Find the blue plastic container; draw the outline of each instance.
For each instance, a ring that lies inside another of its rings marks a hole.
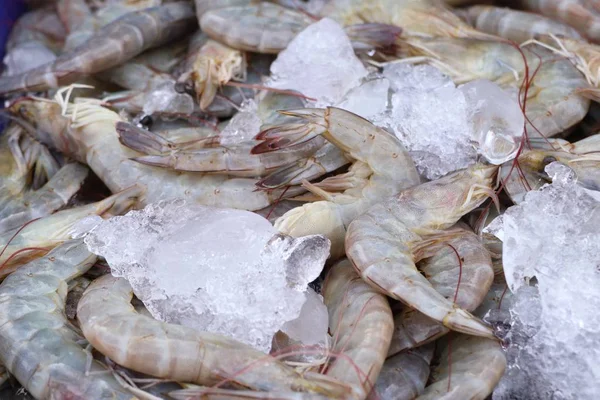
[[[11,29],[16,20],[26,11],[26,7],[22,0],[0,0],[0,59],[4,59],[5,49],[5,44]]]

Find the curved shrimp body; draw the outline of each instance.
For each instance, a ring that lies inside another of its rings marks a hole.
[[[34,41],[40,43],[55,53],[59,53],[62,48],[67,33],[64,26],[55,10],[52,8],[45,7],[34,10],[25,13],[16,21],[11,30],[6,43],[6,50],[10,51],[16,47]]]
[[[5,279],[0,288],[0,360],[27,390],[37,399],[57,399],[76,398],[126,400],[134,398],[124,391],[102,365],[92,360],[92,356],[81,347],[80,343],[83,338],[71,327],[65,315],[65,304],[69,281],[87,271],[96,262],[96,256],[90,253],[81,240],[74,240],[62,244],[44,257],[25,265]]]
[[[464,335],[453,335],[442,352],[440,364],[431,371],[431,382],[417,400],[431,400],[435,399],[456,400],[462,399],[483,400],[487,398],[502,377],[506,367],[506,359],[501,347],[497,341],[479,337]]]
[[[390,307],[386,298],[368,285],[356,274],[349,261],[345,259],[337,263],[329,272],[323,289],[324,301],[329,313],[329,324],[334,340],[332,352],[336,355],[334,360],[330,362],[326,374],[349,384],[353,390],[352,398],[363,399],[367,397],[374,385],[384,362],[390,342],[393,329],[393,321]]]
[[[411,157],[397,138],[366,120],[354,114],[339,108],[329,107],[325,109],[305,109],[284,111],[283,114],[304,119],[306,123],[291,123],[272,127],[259,134],[257,138],[266,140],[252,150],[257,153],[295,146],[321,135],[345,153],[347,157],[354,160],[354,164],[346,174],[329,178],[318,184],[304,184],[308,189],[325,200],[307,204],[290,211],[276,221],[275,226],[282,232],[296,237],[312,234],[325,234],[332,243],[331,258],[338,258],[344,254],[344,240],[346,228],[352,220],[377,202],[404,189],[419,183],[419,177]]]
[[[538,13],[567,24],[577,29],[593,42],[600,42],[600,8],[587,0],[519,0],[517,4],[526,9]]]
[[[0,278],[12,272],[22,264],[41,255],[57,246],[70,238],[71,231],[76,223],[81,219],[89,215],[110,216],[124,213],[137,203],[143,192],[139,186],[132,187],[96,203],[63,210],[51,215],[32,221],[18,228],[13,229],[0,234]]]
[[[107,186],[112,192],[117,192],[137,183],[143,185],[146,190],[141,205],[159,201],[180,198],[201,204],[252,210],[264,208],[282,196],[280,191],[265,192],[255,190],[256,179],[232,178],[225,175],[211,175],[189,172],[185,173],[144,165],[131,159],[142,155],[120,144],[118,135],[115,130],[117,123],[125,121],[116,113],[96,104],[68,104],[58,97],[60,102],[66,106],[66,116],[61,116],[61,107],[56,101],[22,100],[14,105],[13,109],[19,112],[32,123],[36,123],[41,128],[37,132],[41,141],[82,162],[86,163]],[[302,191],[291,189],[285,193],[292,196]]]
[[[261,133],[257,138],[266,140],[253,150],[258,153],[289,146],[293,146],[321,135],[345,153],[348,158],[355,160],[349,171],[342,175],[329,178],[318,184],[304,184],[308,189],[325,200],[307,204],[289,211],[275,222],[275,227],[282,232],[295,237],[313,234],[324,234],[331,242],[331,258],[340,258],[344,253],[344,238],[348,224],[372,205],[393,194],[419,183],[419,177],[411,157],[397,138],[366,120],[352,113],[338,108],[330,107],[326,109],[314,109],[292,110],[281,112],[286,115],[303,118],[307,123],[293,123],[273,127]]]
[[[430,373],[430,364],[434,354],[435,347],[430,344],[406,351],[387,359],[384,364],[375,387],[375,391],[381,400],[412,400],[423,392],[425,386]]]
[[[374,206],[350,223],[345,240],[346,253],[358,272],[368,283],[390,296],[442,323],[448,328],[470,334],[488,337],[494,337],[490,328],[481,321],[439,293],[418,270],[415,263],[428,255],[428,247],[436,247],[457,235],[455,230],[447,230],[463,216],[481,204],[492,192],[491,184],[498,167],[476,164],[466,169],[458,171],[436,180],[405,190],[398,195]]]
[[[165,323],[137,313],[131,304],[133,293],[131,286],[125,279],[104,275],[90,285],[79,302],[77,314],[84,336],[98,350],[119,364],[140,372],[167,379],[204,385],[213,385],[226,380],[238,387],[269,391],[290,391],[319,393],[333,397],[343,396],[347,391],[346,386],[330,380],[310,381],[303,378],[292,369],[270,357],[246,345],[218,335],[197,331],[188,327]]]
[[[491,6],[472,6],[464,11],[465,19],[476,29],[487,33],[508,39],[517,43],[522,43],[533,38],[539,34],[547,34],[551,33],[576,39],[582,38],[577,30],[569,26],[538,14]]]
[[[178,82],[185,82],[189,81],[192,83],[198,99],[201,110],[206,110],[213,101],[216,94],[220,86],[228,82],[232,79],[240,79],[244,77],[245,73],[245,65],[244,56],[240,51],[227,46],[217,41],[208,38],[205,32],[200,31],[191,38],[188,60],[187,70],[179,77]]]
[[[431,284],[436,291],[447,298],[453,298],[455,303],[466,311],[472,312],[481,304],[494,280],[494,271],[491,257],[483,242],[469,229],[464,224],[460,223],[451,228],[455,235],[440,246],[433,247],[426,250],[430,255],[418,263],[418,268]],[[448,329],[437,321],[409,307],[405,307],[394,316],[394,333],[388,356],[431,342],[447,333]]]
[[[53,62],[33,69],[22,74],[0,79],[0,93],[5,94],[20,91],[41,91],[71,83],[83,76],[96,73],[118,65],[148,49],[165,43],[183,35],[193,29],[195,22],[195,14],[192,6],[188,2],[168,3],[163,6],[130,13],[108,25],[83,44],[69,52],[63,54]]]
[[[496,83],[503,87],[517,90],[521,88],[526,71],[528,71],[528,85],[526,101],[522,99],[528,119],[528,132],[530,137],[541,136],[549,137],[563,132],[583,119],[589,108],[589,100],[577,92],[590,86],[585,78],[569,60],[557,58],[552,52],[538,45],[530,45],[520,48],[505,41],[464,38],[424,38],[412,37],[405,40],[409,55],[416,56],[414,61],[424,61],[429,62],[439,68],[457,83],[462,83],[478,79],[487,79]]]

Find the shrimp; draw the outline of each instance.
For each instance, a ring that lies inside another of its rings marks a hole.
[[[312,155],[323,145],[322,141],[310,141],[296,146],[288,151],[267,153],[255,155],[250,152],[254,146],[253,142],[227,146],[208,147],[201,141],[195,141],[184,143],[173,143],[157,135],[125,123],[119,123],[117,127],[121,143],[132,149],[144,153],[156,149],[156,153],[131,159],[143,164],[172,169],[178,171],[190,171],[223,174],[241,177],[257,177],[262,176],[271,171],[294,162],[300,158]]]
[[[329,379],[320,379],[315,373],[309,380],[273,358],[237,341],[215,334],[197,331],[189,327],[161,322],[137,313],[131,304],[133,291],[126,279],[103,275],[90,285],[79,302],[77,316],[84,336],[95,348],[119,364],[131,369],[161,378],[204,385],[213,385],[228,381],[238,387],[269,391],[292,391],[322,394],[335,398],[347,394],[347,386]]]
[[[129,400],[135,397],[124,391],[101,364],[93,360],[91,355],[82,348],[80,344],[83,338],[70,325],[65,315],[65,299],[67,295],[67,285],[70,280],[85,273],[96,261],[96,257],[88,251],[85,244],[79,239],[66,242],[48,253],[45,257],[32,261],[7,277],[0,286],[0,339],[3,345],[0,349],[0,360],[25,388],[37,399],[60,399],[75,398]]]
[[[432,254],[417,264],[418,269],[427,279],[435,290],[447,298],[453,298],[457,305],[468,312],[472,312],[481,304],[493,282],[494,276],[494,271],[491,257],[484,244],[466,225],[460,223],[451,228],[455,235],[442,246],[436,249],[427,249]],[[409,307],[404,307],[400,313],[395,314],[394,319],[395,329],[388,355],[393,355],[403,350],[413,348],[432,341],[447,333],[448,329],[437,321]]]
[[[540,136],[549,137],[560,133],[575,125],[585,117],[590,105],[589,99],[575,92],[581,88],[585,88],[589,86],[585,79],[569,60],[557,58],[552,52],[538,45],[533,44],[518,48],[507,42],[496,40],[484,40],[468,38],[422,38],[412,37],[404,40],[409,55],[416,56],[412,60],[416,62],[428,62],[439,68],[457,83],[462,83],[477,79],[487,79],[495,82],[504,88],[519,90],[527,70],[528,87],[525,112],[528,119],[528,128],[529,136]],[[524,57],[528,67],[524,64]]]
[[[334,338],[333,353],[338,355],[328,365],[326,375],[347,383],[352,387],[352,399],[365,399],[374,386],[384,362],[390,342],[393,329],[393,319],[390,307],[386,298],[368,285],[356,274],[348,260],[344,259],[332,267],[328,274],[323,290],[324,302],[328,309],[329,315],[329,326]]]
[[[6,42],[6,50],[10,51],[19,46],[27,43],[36,42],[41,44],[56,54],[62,49],[66,35],[65,29],[56,11],[51,7],[45,7],[39,9],[33,10],[26,13],[19,18],[11,29],[10,34]]]
[[[245,73],[245,68],[244,55],[239,51],[210,39],[204,32],[200,31],[191,39],[188,60],[187,71],[183,75],[179,77],[178,82],[183,83],[190,82],[193,87],[198,98],[201,110],[205,110],[213,101],[219,87],[233,79],[239,80],[243,80]]]
[[[27,224],[0,234],[0,277],[4,277],[16,269],[23,263],[33,259],[50,250],[69,239],[74,225],[81,219],[89,215],[110,216],[121,214],[127,211],[135,204],[143,192],[137,185],[132,187],[96,203],[63,210],[51,215],[33,221]]]
[[[61,55],[53,62],[30,70],[20,75],[0,78],[0,94],[6,94],[21,91],[42,91],[74,82],[83,76],[93,74],[120,64],[150,48],[158,46],[182,36],[193,29],[195,23],[193,6],[186,2],[168,3],[163,6],[130,13],[107,25],[82,45]]]
[[[267,2],[261,2],[257,4],[249,4],[233,7],[217,8],[207,11],[200,20],[202,30],[214,39],[225,43],[232,48],[268,54],[275,54],[285,49],[295,36],[315,20],[305,12],[287,8]],[[402,30],[399,26],[374,22],[372,23],[361,23],[350,25],[344,28],[351,41],[355,51],[367,51],[375,48],[392,46]]]
[[[524,9],[538,13],[567,24],[575,28],[588,38],[593,42],[600,42],[600,9],[596,8],[592,5],[586,4],[588,0],[520,0],[516,2]]]
[[[415,263],[431,254],[433,250],[457,235],[457,230],[449,230],[461,217],[475,208],[490,196],[495,197],[491,184],[498,167],[476,164],[466,169],[457,171],[439,179],[405,190],[398,195],[375,205],[350,223],[345,239],[346,254],[362,277],[370,284],[390,296],[442,323],[447,328],[470,334],[493,338],[493,333],[487,325],[439,293],[417,269]],[[458,279],[457,274],[450,279]]]
[[[477,6],[468,7],[464,12],[465,19],[478,30],[491,34],[499,36],[518,43],[522,43],[533,38],[539,34],[546,34],[551,33],[557,35],[565,36],[579,40],[581,36],[577,30],[569,26],[538,14],[491,6]]]
[[[305,184],[306,188],[325,200],[311,203],[290,211],[276,221],[275,227],[282,232],[295,237],[313,234],[324,234],[331,242],[331,256],[334,260],[344,254],[344,238],[348,224],[372,205],[391,195],[419,183],[420,179],[413,161],[407,151],[396,137],[356,115],[343,109],[329,107],[325,109],[305,109],[282,111],[285,115],[302,118],[307,122],[285,124],[272,127],[260,133],[256,138],[266,140],[255,147],[254,152],[270,151],[298,144],[321,135],[341,149],[354,162],[347,173],[327,179],[319,184]],[[332,193],[336,191],[343,191],[343,193]]]
[[[423,392],[430,372],[429,366],[434,353],[434,346],[430,344],[403,352],[387,359],[384,364],[375,387],[375,391],[379,398],[383,400],[412,400]]]
[[[31,123],[35,124],[40,128],[35,133],[40,135],[39,140],[81,162],[86,163],[113,193],[124,189],[134,184],[141,184],[145,189],[145,195],[140,200],[140,206],[163,200],[182,198],[194,203],[251,210],[256,210],[266,207],[281,197],[281,191],[264,192],[255,190],[256,179],[238,178],[231,178],[225,175],[209,175],[197,173],[185,173],[149,166],[130,160],[140,155],[120,144],[116,128],[117,123],[125,121],[118,114],[99,105],[93,100],[70,104],[58,94],[55,101],[46,101],[38,99],[21,99],[12,106],[13,111],[19,113]],[[291,196],[301,193],[304,190],[291,188],[285,194]],[[64,107],[66,116],[60,115]]]
[[[499,343],[494,340],[466,335],[457,335],[448,340],[441,355],[441,360],[438,366],[431,371],[431,382],[416,400],[427,400],[440,399],[449,400],[453,399],[460,400],[468,399],[475,400],[484,400],[493,390],[503,375],[506,367],[506,358]]]

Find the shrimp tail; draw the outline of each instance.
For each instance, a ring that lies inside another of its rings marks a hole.
[[[144,154],[159,154],[167,152],[171,143],[170,141],[152,132],[135,126],[129,123],[123,122],[118,122],[116,125],[116,131],[119,136],[119,140],[121,144],[131,149]]]
[[[356,24],[345,27],[345,31],[351,40],[354,51],[367,51],[376,48],[388,48],[394,45],[396,41],[402,32],[402,28],[393,25],[378,23],[366,23],[362,24]]]
[[[600,102],[600,88],[594,88],[591,87],[587,88],[582,88],[575,90],[575,93],[580,94],[585,97],[596,102]]]
[[[251,153],[254,154],[261,154],[289,147],[306,142],[325,132],[327,128],[322,124],[325,120],[326,110],[313,108],[279,111],[280,114],[292,117],[299,117],[308,121],[305,123],[292,123],[271,127],[262,131],[256,136],[256,140],[263,140],[263,142],[253,147]]]

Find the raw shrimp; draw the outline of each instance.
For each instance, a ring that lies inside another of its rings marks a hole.
[[[288,392],[265,392],[241,390],[236,390],[186,385],[191,387],[185,389],[177,390],[169,392],[169,397],[178,400],[192,400],[196,399],[207,400],[220,400],[243,399],[261,399],[266,400],[270,399],[277,400],[326,400],[329,398],[322,395],[310,393]]]
[[[425,250],[431,254],[417,264],[417,268],[427,279],[436,291],[449,299],[453,299],[454,303],[463,309],[470,312],[476,309],[480,305],[492,284],[494,277],[494,272],[491,257],[484,244],[466,225],[460,223],[449,229],[454,232],[452,237],[443,245],[436,249],[432,248]],[[434,340],[447,333],[448,329],[437,321],[409,307],[404,307],[400,313],[395,314],[394,319],[395,329],[388,355],[393,355],[403,350],[413,348]]]
[[[78,191],[87,175],[89,170],[84,166],[76,163],[67,164],[60,169],[53,157],[48,154],[45,146],[25,135],[22,128],[16,125],[11,125],[0,139],[0,233],[19,226],[30,220],[48,215],[66,205],[70,198]],[[40,187],[46,179],[50,180]]]
[[[521,89],[526,70],[528,71],[527,84],[526,114],[529,123],[528,132],[529,136],[542,136],[549,137],[561,133],[581,121],[585,116],[589,108],[590,101],[575,91],[589,87],[585,79],[577,69],[569,60],[558,58],[550,51],[538,45],[532,44],[519,48],[507,42],[498,40],[483,40],[467,38],[422,38],[412,37],[405,40],[410,55],[415,56],[413,62],[430,62],[447,74],[458,84],[477,79],[487,79],[513,91]],[[409,58],[401,62],[411,62]],[[528,67],[524,64],[524,57]]]
[[[65,29],[55,9],[51,7],[46,7],[30,11],[21,16],[16,22],[12,28],[6,43],[6,50],[9,51],[20,45],[34,41],[40,43],[55,53],[59,53],[62,48],[66,35]]]
[[[597,6],[589,5],[587,0],[518,0],[517,3],[523,8],[546,16],[570,25],[578,30],[583,34],[594,42],[600,42],[600,10]]]
[[[200,20],[200,28],[212,38],[232,48],[247,51],[252,51],[262,53],[276,53],[286,48],[289,42],[301,31],[314,21],[306,14],[270,3],[260,2],[259,4],[253,5],[217,8],[204,12]]]
[[[251,142],[228,146],[207,147],[202,141],[195,141],[184,143],[173,143],[155,134],[125,123],[119,123],[117,127],[121,143],[132,149],[149,155],[133,158],[133,160],[143,164],[172,169],[178,171],[190,171],[223,174],[241,177],[257,177],[262,176],[271,171],[294,162],[300,158],[309,156],[315,153],[323,144],[322,140],[310,141],[294,147],[286,151],[258,154],[251,154],[251,150],[255,144]]]
[[[79,302],[77,314],[84,336],[98,350],[119,364],[140,372],[167,379],[204,385],[214,385],[226,380],[239,387],[268,391],[293,391],[314,393],[337,397],[346,395],[348,388],[340,383],[327,379],[320,379],[315,375],[312,380],[303,378],[293,370],[273,358],[237,341],[219,335],[197,331],[189,327],[161,322],[137,313],[131,304],[133,291],[126,279],[105,275],[90,285]]]
[[[325,200],[307,204],[289,212],[275,222],[275,227],[282,232],[296,237],[314,234],[324,234],[331,242],[331,255],[333,259],[341,257],[344,252],[344,240],[346,228],[351,221],[377,202],[404,189],[418,184],[420,179],[413,161],[406,150],[397,138],[366,120],[350,112],[329,106],[327,109],[310,109],[290,110],[281,113],[287,115],[302,118],[307,122],[279,125],[262,132],[257,138],[266,140],[255,148],[254,152],[272,151],[301,143],[321,135],[341,149],[347,156],[355,161],[347,173],[327,179],[319,184],[305,184],[306,188]]]
[[[96,257],[88,251],[82,240],[73,240],[63,244],[43,257],[23,266],[4,280],[0,287],[0,360],[25,388],[37,399],[96,399],[131,400],[135,397],[124,391],[101,364],[93,360],[91,354],[81,347],[82,337],[70,325],[65,315],[65,299],[67,295],[67,283],[72,279],[85,273],[96,261]]]
[[[120,64],[150,48],[158,46],[184,35],[195,27],[194,9],[188,2],[177,2],[158,7],[130,13],[103,28],[82,45],[71,51],[63,54],[53,62],[33,69],[23,74],[0,79],[0,95],[19,91],[42,91],[74,82],[83,76],[93,74]]]
[[[356,273],[348,260],[344,259],[336,264],[329,272],[323,290],[324,301],[329,313],[329,325],[333,338],[333,353],[337,355],[328,365],[326,375],[342,381],[352,386],[352,399],[365,399],[372,389],[383,366],[390,342],[393,329],[393,319],[387,299],[381,294],[365,283]]]
[[[470,7],[464,11],[464,15],[467,21],[477,29],[484,32],[502,37],[520,44],[534,37],[539,34],[546,34],[550,33],[565,36],[576,39],[582,38],[577,30],[569,26],[538,14],[491,6],[477,6]]]
[[[435,347],[431,344],[423,346],[400,353],[386,360],[381,371],[375,386],[375,394],[382,400],[412,400],[423,392],[425,386],[430,372],[429,366],[434,353]]]
[[[91,100],[74,104],[67,103],[58,93],[56,101],[46,101],[38,99],[22,99],[11,107],[30,122],[38,125],[39,140],[88,165],[112,192],[117,192],[137,183],[145,186],[145,194],[139,205],[177,198],[182,198],[200,204],[251,210],[264,208],[281,197],[281,191],[264,192],[255,190],[256,179],[232,178],[225,175],[209,175],[198,173],[183,173],[162,168],[147,166],[129,159],[141,155],[120,144],[115,128],[118,122],[124,122],[123,118],[116,113],[96,104]],[[285,194],[291,196],[301,193],[301,189],[291,189]],[[65,108],[66,116],[61,115],[61,108]]]
[[[233,79],[238,80],[243,80],[245,73],[245,66],[244,55],[240,51],[227,46],[211,39],[210,40],[204,32],[200,31],[192,37],[188,54],[186,71],[179,77],[178,82],[191,84],[198,98],[201,110],[205,110],[212,103],[219,87]]]
[[[492,329],[434,289],[432,285],[417,269],[415,263],[426,257],[461,231],[449,230],[461,217],[475,208],[490,196],[496,197],[491,186],[498,167],[476,164],[466,169],[457,171],[439,179],[405,190],[398,195],[376,205],[350,223],[345,240],[346,254],[362,277],[370,284],[390,296],[442,323],[448,328],[470,334],[493,338]],[[455,276],[449,279],[459,279]]]
[[[430,383],[416,400],[462,400],[466,399],[475,400],[484,400],[493,390],[503,375],[506,367],[506,359],[501,347],[497,341],[484,338],[466,335],[452,335],[442,353],[439,365],[432,369]]]
[[[118,215],[127,211],[136,203],[143,192],[138,185],[132,187],[96,203],[63,210],[51,215],[32,221],[27,224],[0,234],[0,277],[4,277],[16,269],[22,264],[43,254],[70,238],[71,232],[75,224],[81,219],[89,215],[109,216]]]

